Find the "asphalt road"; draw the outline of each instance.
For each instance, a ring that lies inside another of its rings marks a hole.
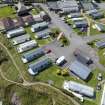
[[[105,70],[105,67],[99,63],[99,58],[96,52],[96,51],[86,44],[89,40],[93,40],[99,38],[100,38],[100,39],[104,37],[104,35],[98,35],[94,36],[82,37],[78,35],[74,32],[73,31],[71,27],[69,26],[63,21],[62,20],[58,15],[53,12],[51,12],[48,8],[46,4],[38,4],[48,13],[52,20],[52,24],[54,24],[54,26],[59,28],[63,33],[64,31],[65,36],[70,40],[70,45],[67,47],[59,47],[59,43],[58,45],[57,41],[53,41],[53,42],[47,45],[47,47],[48,47],[52,50],[52,54],[54,58],[56,58],[60,56],[65,56],[68,62],[67,67],[74,59],[75,61],[74,55],[73,57],[73,52],[78,48],[89,54],[89,56],[93,59],[94,63],[95,63],[93,68],[97,67],[102,70]],[[50,56],[51,58],[51,55]]]

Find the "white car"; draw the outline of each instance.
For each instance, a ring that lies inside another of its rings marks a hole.
[[[61,65],[65,60],[65,56],[63,56],[59,57],[56,61],[56,64],[59,65]]]

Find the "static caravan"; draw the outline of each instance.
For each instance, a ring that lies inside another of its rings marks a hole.
[[[92,98],[93,96],[94,98],[95,93],[94,88],[91,87],[83,84],[78,83],[74,81],[65,81],[63,85],[64,89],[70,90],[82,95],[88,97]]]
[[[35,38],[40,39],[49,37],[49,36],[51,32],[49,29],[46,29],[41,31],[36,33]]]
[[[10,31],[8,31],[6,36],[8,37],[6,38],[11,38],[16,37],[20,35],[25,34],[25,31],[23,27],[21,27]]]
[[[36,75],[43,70],[47,68],[52,64],[51,60],[47,58],[47,60],[45,57],[45,59],[33,64],[31,64],[29,65],[28,70],[29,74],[34,75]]]
[[[29,50],[37,46],[37,42],[34,40],[30,40],[32,41],[29,41],[19,45],[17,48],[18,53],[21,53]]]
[[[33,61],[33,60],[38,58],[44,55],[45,53],[44,49],[43,48],[39,48],[35,50],[27,53],[23,54],[21,60],[22,58],[23,63],[25,63]]]
[[[13,46],[14,45],[15,45],[23,43],[30,40],[31,39],[29,35],[28,34],[24,34],[26,35],[19,36],[15,38],[12,39]]]
[[[77,17],[79,18],[72,18],[70,19],[74,22],[82,21],[86,19],[82,17]]]
[[[69,18],[77,18],[81,17],[81,13],[70,13],[70,14],[66,16]]]
[[[101,32],[105,32],[105,25],[98,23],[100,24],[96,23],[98,24],[95,24],[96,29]]]
[[[74,23],[73,28],[87,28],[88,26],[88,25],[87,21],[83,20],[85,21],[79,21]]]
[[[37,32],[42,30],[48,28],[48,23],[46,22],[40,22],[42,23],[37,23],[34,25],[32,25],[31,30],[33,32]]]

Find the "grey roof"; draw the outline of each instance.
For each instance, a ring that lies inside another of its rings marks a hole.
[[[89,97],[93,97],[95,92],[94,93],[94,89],[91,87],[78,83],[73,81],[69,81],[68,83],[69,85],[69,89],[73,91],[78,92],[78,93]]]
[[[102,18],[104,17],[103,13],[99,12],[95,13],[92,13],[91,16],[95,19],[99,18],[97,19]]]
[[[99,41],[94,44],[99,48],[104,48],[105,46],[105,41]]]
[[[61,0],[63,1],[58,1],[57,4],[60,9],[64,12],[70,12],[76,10],[78,10],[78,5],[76,1],[74,0]]]
[[[35,63],[29,65],[29,69],[31,69],[35,74],[40,72],[41,71],[45,69],[50,65],[51,65],[51,60],[47,58],[45,58],[45,59]]]
[[[37,38],[42,38],[50,34],[52,32],[48,29],[47,29],[37,32],[35,36],[37,36]]]
[[[91,71],[88,67],[77,61],[74,61],[69,67],[70,71],[72,72],[79,77],[84,80],[86,80],[88,77]]]
[[[30,39],[30,35],[29,34],[25,34],[21,36],[19,36],[17,37],[12,39],[13,44],[15,41],[17,45],[18,44],[28,41]]]
[[[81,13],[70,13],[71,17],[72,18],[76,18],[81,16]]]
[[[47,3],[49,7],[49,8],[55,10],[59,10],[60,9],[57,4],[57,2],[49,2]]]
[[[22,58],[23,58],[27,60],[29,62],[45,54],[44,49],[43,48],[39,48],[35,50],[24,54],[23,53]]]
[[[26,33],[25,32],[25,31],[23,27],[19,27],[21,28],[14,29],[10,31],[7,32],[7,34],[11,37],[12,37]]]

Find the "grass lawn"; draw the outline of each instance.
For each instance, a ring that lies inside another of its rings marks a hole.
[[[98,54],[100,58],[100,63],[104,65],[105,67],[105,55],[102,54],[105,53],[105,47],[104,49],[100,49],[98,50]]]
[[[10,7],[11,6],[8,6],[0,8],[0,18],[8,17],[8,16],[13,18],[16,17],[15,11],[16,13],[15,9]]]

